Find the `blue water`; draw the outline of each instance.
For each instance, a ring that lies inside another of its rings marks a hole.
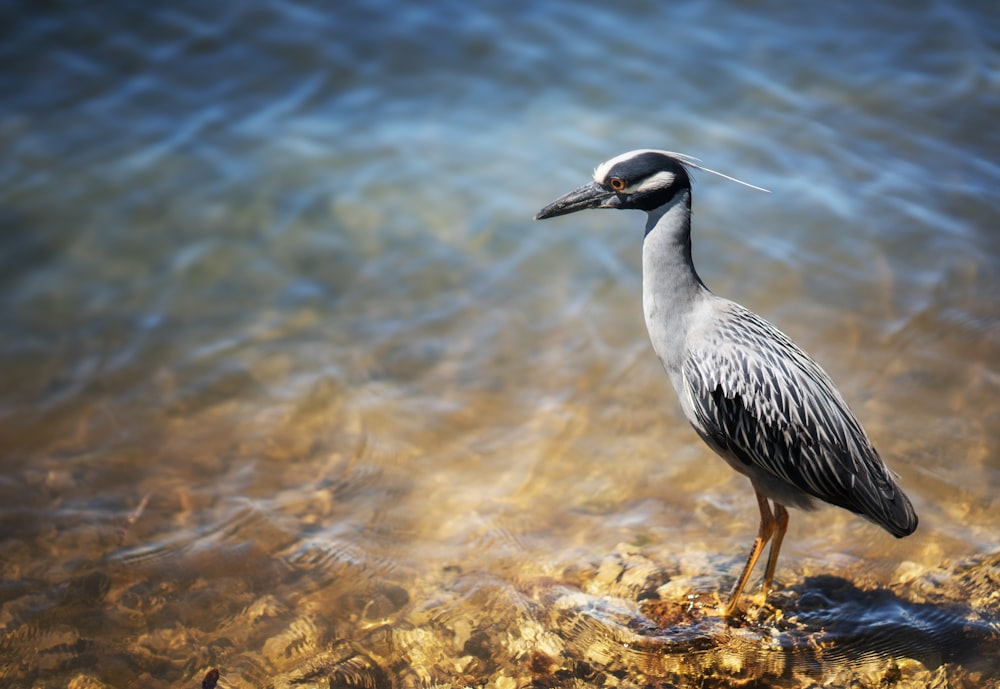
[[[756,511],[748,485],[704,449],[684,421],[646,338],[639,303],[641,216],[603,211],[535,224],[530,218],[547,202],[584,182],[600,161],[632,148],[666,148],[698,156],[708,166],[772,190],[768,195],[696,173],[694,258],[708,286],[775,321],[828,369],[913,500],[922,521],[917,534],[899,542],[840,510],[793,516],[777,579],[795,587],[824,572],[879,588],[1000,549],[1000,238],[996,208],[1000,177],[1000,15],[990,2],[688,2],[330,3],[0,3],[0,597],[0,676],[7,685],[190,686],[217,665],[229,687],[276,685],[317,664],[360,663],[340,646],[348,642],[394,686],[531,679],[513,648],[491,642],[490,662],[469,651],[478,613],[551,631],[525,581],[574,582],[568,573],[604,561],[622,543],[643,545],[647,557],[724,592],[754,534]],[[389,651],[367,636],[382,625],[394,632]]]

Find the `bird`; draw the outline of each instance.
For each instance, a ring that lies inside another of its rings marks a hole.
[[[746,562],[721,612],[726,620],[736,614],[744,588],[767,542],[771,543],[762,582],[763,601],[767,602],[789,517],[788,507],[810,510],[828,502],[868,519],[899,539],[913,533],[919,523],[915,510],[831,379],[819,364],[780,330],[750,310],[709,290],[693,265],[691,240],[692,190],[690,168],[700,169],[751,187],[755,186],[700,165],[693,156],[656,149],[641,149],[620,154],[598,165],[590,182],[556,199],[537,213],[536,221],[590,209],[637,209],[647,213],[642,246],[642,308],[652,347],[665,369],[685,417],[703,441],[733,469],[749,478],[761,514],[757,534]]]

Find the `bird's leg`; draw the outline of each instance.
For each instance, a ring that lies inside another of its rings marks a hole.
[[[775,501],[774,507],[775,525],[775,529],[763,580],[762,588],[765,603],[771,586],[780,548],[788,525],[789,517],[787,509],[782,505]]]
[[[772,513],[766,496],[755,489],[760,513],[760,521],[758,534],[755,540],[747,561],[723,611],[724,617],[730,617],[735,611],[741,594],[754,567],[763,549],[775,530],[775,519]],[[787,523],[787,513],[784,519]]]

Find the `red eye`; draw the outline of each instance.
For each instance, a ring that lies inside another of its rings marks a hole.
[[[621,191],[625,189],[626,183],[624,179],[616,177],[611,177],[608,182],[612,188],[616,191]]]

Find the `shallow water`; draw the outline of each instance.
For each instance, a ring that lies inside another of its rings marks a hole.
[[[440,0],[431,4],[262,2],[153,8],[1,5],[0,163],[0,675],[6,686],[192,686],[218,667],[225,686],[348,685],[634,686],[682,677],[709,687],[754,676],[770,683],[839,682],[872,658],[866,681],[1000,682],[989,642],[998,627],[996,555],[1000,548],[1000,242],[995,208],[1000,181],[1000,22],[990,3],[575,3],[510,3],[494,9]],[[900,541],[840,510],[793,514],[778,571],[774,608],[730,631],[709,615],[711,599],[731,587],[757,525],[750,486],[707,451],[685,422],[647,340],[639,305],[641,215],[598,212],[533,224],[538,208],[584,181],[600,160],[637,147],[668,147],[773,191],[766,195],[699,173],[695,189],[695,260],[706,283],[776,322],[829,370],[912,499],[922,521],[916,534]],[[821,659],[800,650],[820,643],[834,649]],[[764,641],[787,650],[777,666]],[[916,646],[878,642],[885,631]]]

